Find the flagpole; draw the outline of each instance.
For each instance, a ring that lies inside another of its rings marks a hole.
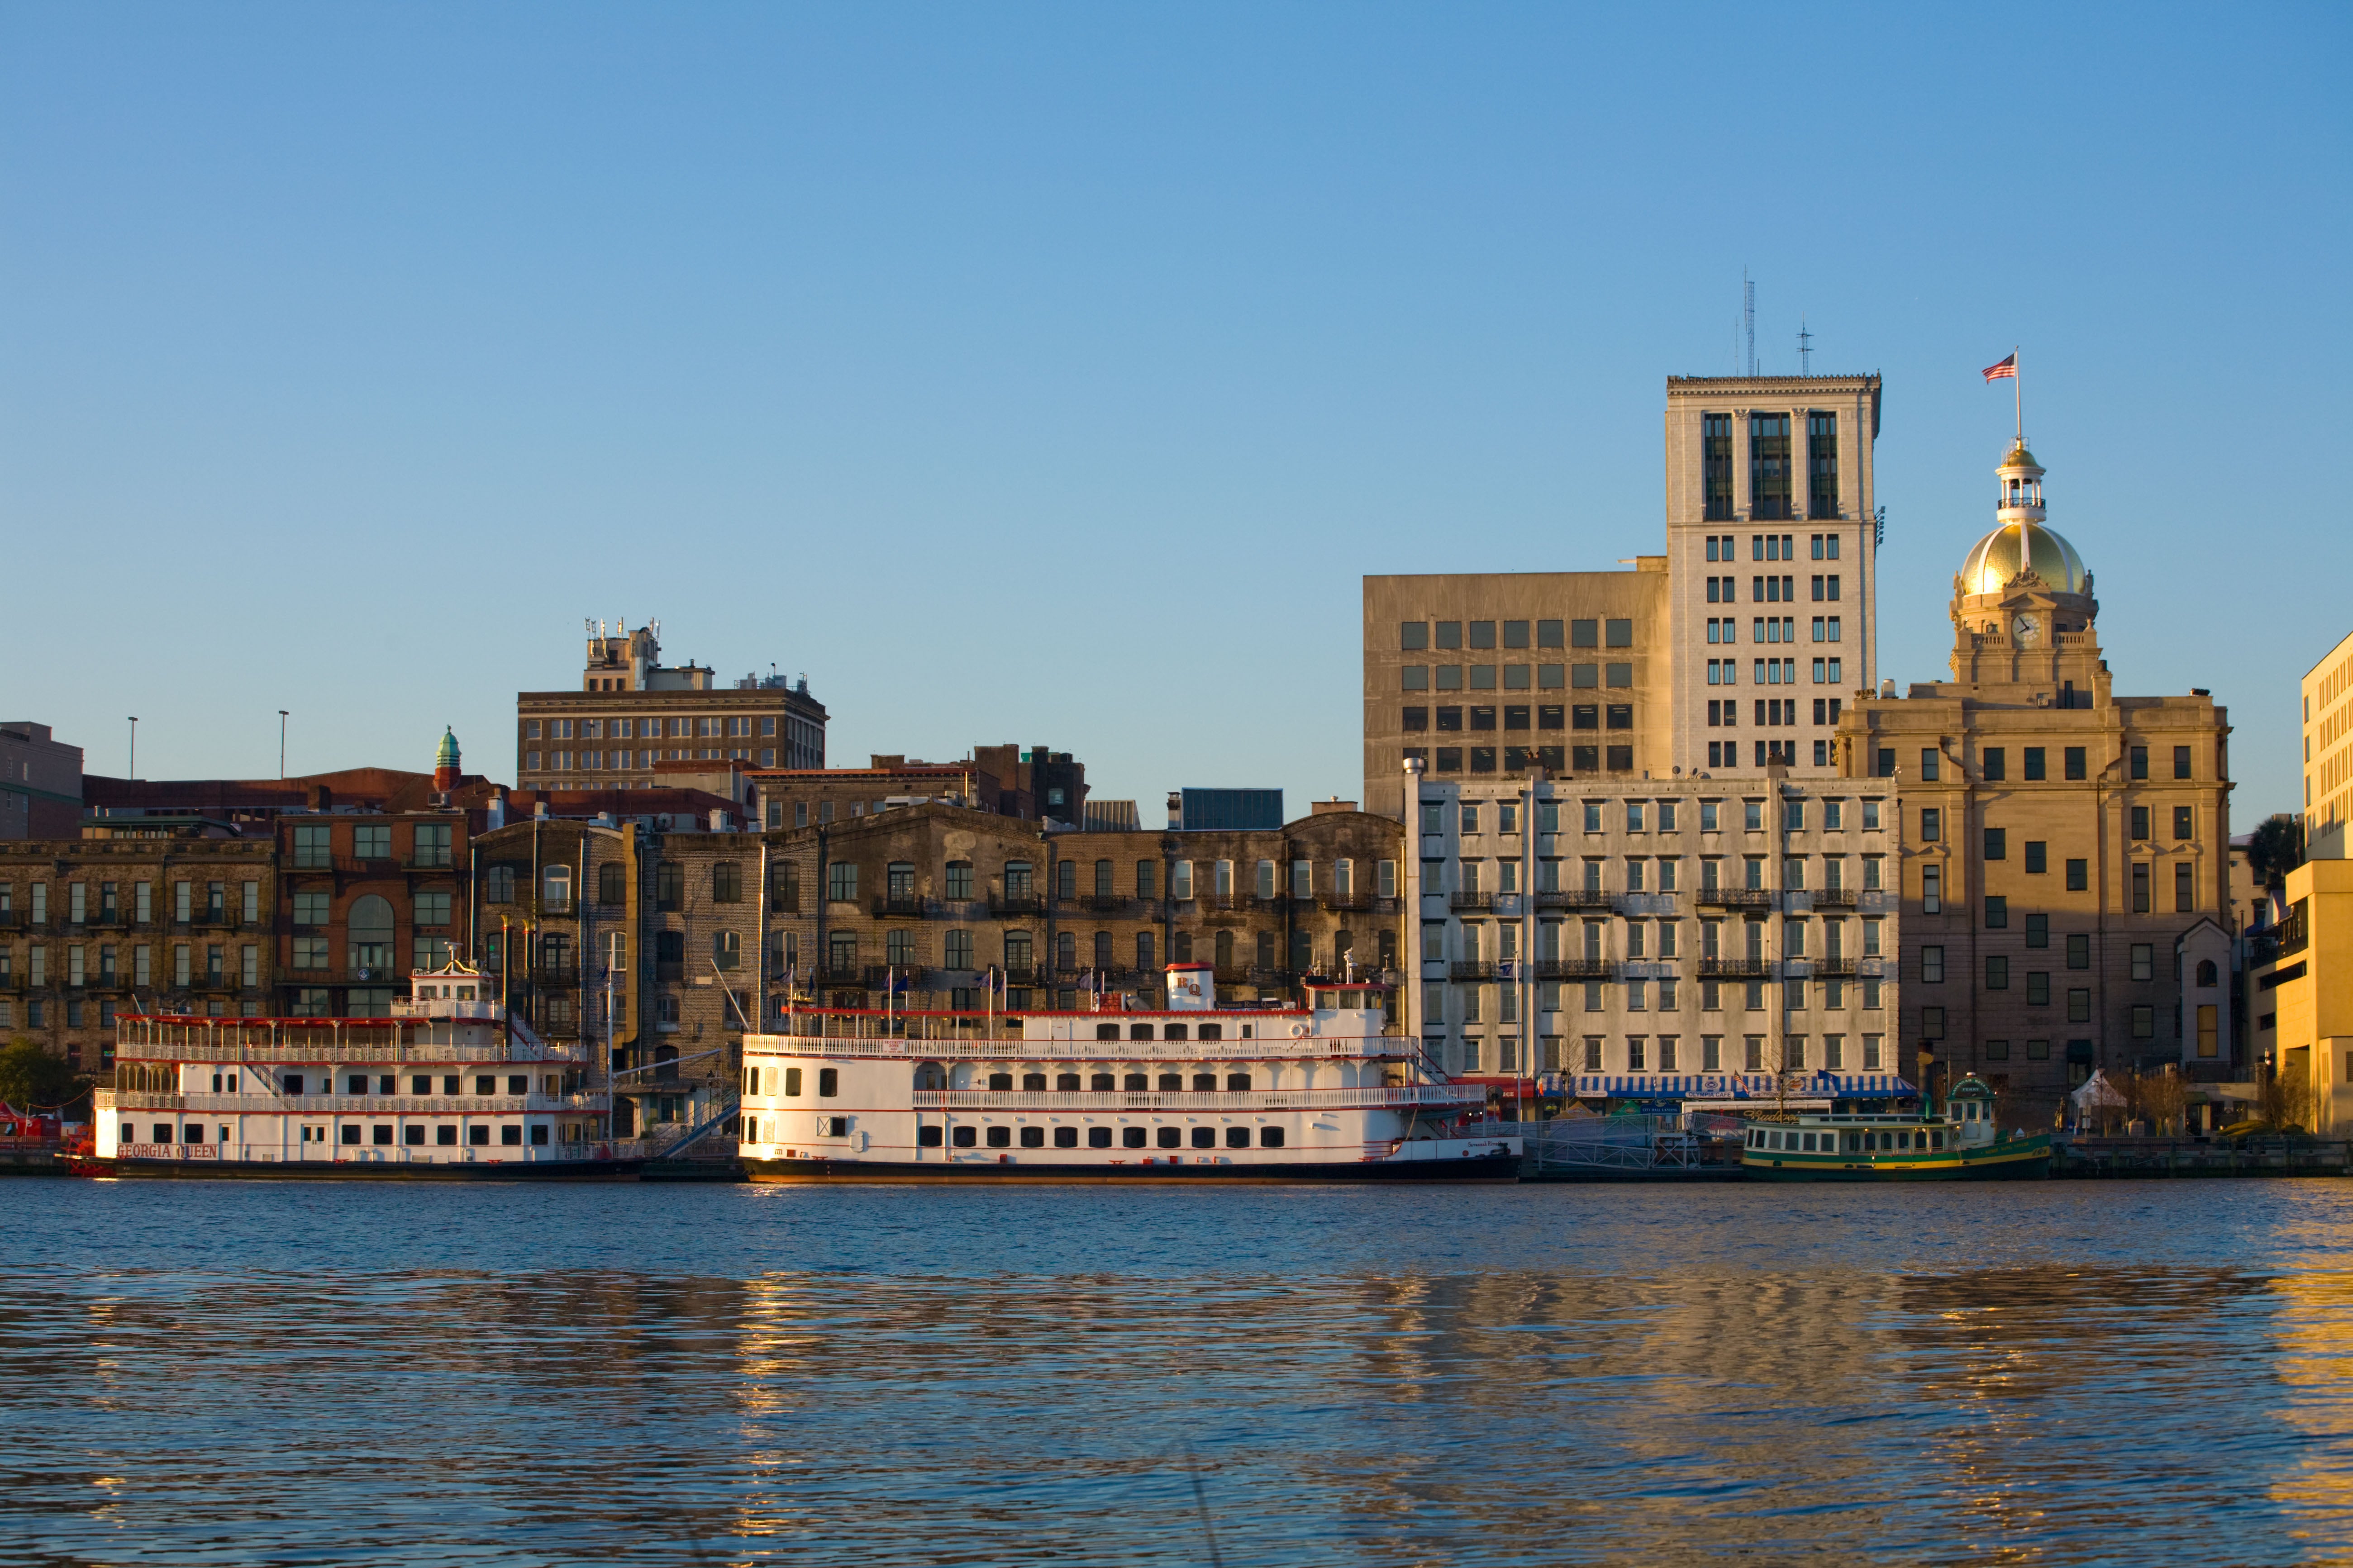
[[[2022,426],[2022,378],[2019,374],[2019,346],[2014,345],[2012,360],[2013,365],[2012,377],[2014,384],[2014,403],[2017,423],[2017,437],[2020,443],[2023,444]]]

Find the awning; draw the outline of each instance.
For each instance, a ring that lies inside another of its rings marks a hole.
[[[1780,1079],[1770,1073],[1645,1074],[1567,1074],[1567,1092],[1578,1098],[1652,1098],[1676,1100],[1695,1096],[1715,1099],[1771,1100],[1783,1092]],[[1791,1078],[1787,1086],[1787,1094],[1835,1099],[1885,1099],[1916,1097],[1918,1089],[1899,1075],[1889,1073],[1834,1073],[1826,1069]]]

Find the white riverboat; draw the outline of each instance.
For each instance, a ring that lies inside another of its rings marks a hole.
[[[997,1013],[823,1009],[795,1013],[785,1034],[745,1037],[740,1151],[746,1175],[756,1182],[1139,1182],[1517,1179],[1518,1139],[1480,1134],[1461,1121],[1486,1100],[1483,1085],[1450,1082],[1430,1068],[1416,1039],[1392,1031],[1387,987],[1368,983],[1313,984],[1306,1008],[1219,1007],[1208,965],[1176,964],[1167,970],[1170,1009],[1137,1011],[1111,995],[1086,1010]]]
[[[499,1002],[495,980],[457,965],[411,976],[410,995],[383,1018],[128,1016],[119,1019],[113,1086],[95,1091],[93,1147],[68,1160],[78,1173],[115,1176],[245,1176],[474,1180],[634,1178],[644,1160],[642,1144],[612,1139],[610,1091],[591,1069],[586,1047],[542,1040]]]

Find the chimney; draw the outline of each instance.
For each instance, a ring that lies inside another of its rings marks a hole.
[[[543,797],[534,801],[533,816],[537,819],[544,820],[549,817],[549,805],[546,798]]]
[[[499,785],[495,790],[487,810],[486,829],[496,829],[506,826],[509,801],[507,788]]]
[[[714,833],[728,831],[728,813],[723,808],[714,807],[710,810],[708,815],[709,830]]]
[[[1181,791],[1169,791],[1166,796],[1167,826],[1170,831],[1181,830],[1183,825],[1183,806]]]

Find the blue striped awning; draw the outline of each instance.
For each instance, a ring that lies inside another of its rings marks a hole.
[[[1781,1090],[1776,1074],[1736,1073],[1549,1074],[1541,1083],[1542,1090],[1584,1098],[1646,1098],[1772,1099]],[[1837,1073],[1820,1070],[1791,1079],[1788,1092],[1810,1096],[1845,1099],[1902,1098],[1916,1096],[1917,1089],[1896,1073]]]

